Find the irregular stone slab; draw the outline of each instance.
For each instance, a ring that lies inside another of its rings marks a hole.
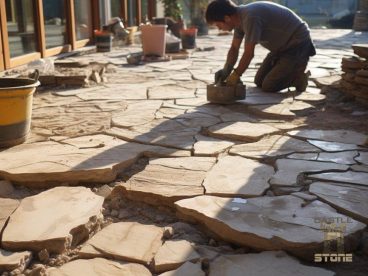
[[[355,158],[355,160],[362,164],[367,165],[368,167],[368,152],[364,152],[360,151],[359,154],[359,156]]]
[[[144,101],[136,103],[129,104],[127,109],[121,112],[114,113],[112,117],[112,125],[120,127],[124,127],[126,128],[130,127],[144,124],[151,121],[155,118],[155,114],[162,104],[162,101]]]
[[[307,102],[316,103],[320,103],[325,101],[326,97],[326,95],[313,93],[304,92],[295,97],[296,100]]]
[[[59,185],[63,183],[69,183],[75,185],[79,182],[90,183],[107,183],[113,181],[116,177],[117,173],[133,164],[140,156],[156,157],[165,156],[186,156],[190,155],[190,151],[183,151],[155,146],[145,145],[123,141],[107,135],[95,135],[93,136],[85,136],[64,140],[63,143],[51,142],[52,141],[32,144],[24,144],[10,148],[0,152],[0,176],[6,179],[31,187],[47,187]],[[46,152],[49,154],[38,154],[41,152]]]
[[[114,127],[107,131],[106,133],[120,138],[129,141],[153,145],[157,145],[161,146],[174,148],[187,150],[191,150],[195,142],[194,137],[200,130],[200,128],[189,128],[184,126],[178,122],[174,120],[155,120],[147,124],[139,126],[135,126],[128,129]]]
[[[367,145],[368,139],[367,135],[362,134],[354,131],[346,130],[297,130],[288,132],[289,135],[304,139],[322,140],[323,141],[335,142],[348,144],[363,145]]]
[[[168,119],[173,119],[180,115],[184,114],[187,111],[184,109],[173,108],[163,107],[165,108],[161,108],[157,113],[156,111],[155,118],[157,119],[161,119],[163,118]]]
[[[348,172],[329,172],[317,174],[312,174],[308,176],[309,178],[318,180],[342,182],[343,183],[353,184],[364,185],[368,186],[368,173],[362,172],[346,171]]]
[[[325,69],[319,68],[311,68],[310,70],[311,74],[310,78],[314,78],[312,79],[318,78],[327,77],[331,75],[329,71]]]
[[[330,76],[324,77],[319,77],[314,79],[314,81],[317,86],[318,87],[323,88],[321,87],[328,86],[337,85],[341,79],[341,75],[339,74],[337,75]]]
[[[0,198],[10,198],[11,196],[14,192],[14,188],[11,182],[4,180],[0,180]],[[1,231],[1,226],[0,228],[0,233]]]
[[[119,260],[136,262],[147,265],[150,263],[156,253],[162,245],[163,229],[154,225],[146,225],[134,222],[120,222],[110,224],[87,241],[78,254],[81,258],[107,257]]]
[[[230,154],[234,154],[246,157],[253,158],[261,159],[266,157],[279,156],[285,155],[296,152],[318,152],[319,149],[311,145],[306,142],[293,138],[286,136],[276,135],[272,135],[274,136],[266,137],[259,141],[254,143],[242,144],[234,146],[230,149]]]
[[[318,159],[318,155],[320,154],[316,153],[293,153],[295,154],[288,155],[287,158],[290,159],[296,159],[309,160],[316,161]]]
[[[68,249],[72,244],[76,245],[81,241],[88,237],[89,232],[97,222],[96,218],[100,217],[104,198],[96,195],[89,189],[82,187],[58,187],[46,191],[34,196],[28,197],[22,200],[16,211],[12,214],[6,227],[3,233],[2,242],[2,247],[7,250],[14,251],[26,250],[39,251],[46,249],[51,253],[61,253]]]
[[[177,105],[186,106],[200,106],[204,105],[208,103],[207,99],[204,97],[196,97],[196,98],[178,99],[175,100],[175,102]]]
[[[349,185],[347,184],[343,185],[340,183],[316,182],[310,186],[309,191],[314,194],[318,196],[321,200],[326,202],[336,209],[342,213],[366,224],[368,224],[368,204],[367,200],[368,196],[368,187],[353,185]]]
[[[93,134],[104,130],[110,128],[111,115],[106,112],[102,112],[95,107],[98,112],[67,112],[69,107],[61,107],[57,108],[53,107],[49,107],[45,112],[47,114],[40,114],[39,112],[35,112],[35,117],[32,116],[32,132],[48,137],[51,136],[56,135],[72,137],[83,135]]]
[[[263,136],[273,134],[279,132],[278,129],[271,126],[265,124],[244,122],[226,122],[228,123],[223,123],[212,126],[208,128],[208,132],[210,136],[217,138],[225,139],[236,140],[247,142],[254,142],[260,140]]]
[[[129,84],[114,86],[103,89],[91,91],[84,93],[78,94],[77,97],[85,101],[98,100],[147,100],[147,86],[140,84]]]
[[[368,166],[362,165],[355,165],[351,166],[351,168],[353,171],[362,172],[368,172]]]
[[[200,263],[194,264],[190,262],[187,262],[185,263],[177,269],[173,271],[169,271],[161,274],[158,276],[189,276],[187,275],[194,276],[204,276],[206,275],[204,271],[201,269],[201,265]]]
[[[268,105],[256,105],[248,106],[248,110],[252,113],[256,115],[263,116],[269,118],[287,119],[291,119],[296,118],[297,114],[306,115],[304,114],[313,109],[313,106],[307,103],[300,101],[292,101],[291,103],[287,102],[282,103],[278,104]]]
[[[320,153],[318,157],[318,161],[334,162],[335,163],[342,164],[351,165],[356,163],[354,159],[358,154],[358,152],[356,151],[348,151],[344,152],[333,153],[329,152],[324,152]]]
[[[277,171],[271,179],[270,182],[271,185],[280,186],[291,186],[302,185],[298,179],[298,175],[305,173],[319,172],[333,170],[345,171],[348,170],[348,166],[334,163],[303,160],[278,159],[276,162]]]
[[[324,240],[324,232],[318,220],[321,216],[326,217],[340,217],[345,222],[348,218],[338,213],[330,206],[317,200],[313,201],[306,205],[304,200],[298,197],[292,196],[262,197],[247,199],[245,203],[240,201],[212,196],[197,196],[199,197],[181,200],[175,203],[179,215],[185,218],[197,221],[225,240],[243,246],[248,246],[260,250],[285,250],[305,259],[313,259],[314,252],[322,252]],[[356,246],[354,240],[361,230],[365,228],[365,224],[349,218],[352,223],[347,223],[344,237],[345,250],[350,253],[352,248]]]
[[[200,135],[196,135],[195,138],[196,142],[193,147],[194,147],[194,155],[197,156],[215,156],[229,148],[234,145],[234,143],[229,141],[226,141],[206,136]]]
[[[273,167],[248,159],[237,156],[226,156],[218,161],[205,178],[203,185],[208,195],[214,195],[230,197],[253,197],[262,195],[269,187],[268,181],[274,173]]]
[[[0,198],[0,233],[2,232],[3,228],[7,221],[9,217],[16,209],[19,205],[20,204],[18,200],[5,198]]]
[[[209,114],[201,113],[196,111],[192,112],[190,111],[186,113],[181,115],[180,115],[175,118],[176,121],[183,125],[187,127],[193,128],[202,127],[207,127],[220,123],[221,121],[220,119],[216,117]]]
[[[215,162],[215,158],[195,157],[190,157],[186,158],[168,158],[151,160],[144,170],[136,174],[126,182],[115,187],[112,194],[121,194],[134,200],[138,200],[157,205],[162,204],[172,206],[175,200],[201,195],[205,194],[202,183],[207,173]]]
[[[298,275],[313,276],[315,275],[332,276],[336,273],[318,267],[314,267],[303,265],[296,259],[281,251],[272,251],[268,252],[264,252],[257,254],[227,255],[223,255],[215,259],[210,265],[210,276],[237,275],[248,275],[267,276],[271,275],[280,276],[291,276]]]
[[[169,86],[159,86],[153,87],[148,89],[148,99],[163,99],[161,100],[175,99],[194,98],[195,96],[195,89],[191,89],[175,86],[177,85],[173,85]]]
[[[200,259],[200,255],[196,252],[191,243],[185,240],[174,240],[172,241],[166,241],[160,248],[157,252],[154,258],[154,268],[155,272],[160,273],[171,270],[174,270],[181,266],[184,263],[188,261],[196,262]]]
[[[0,249],[0,272],[10,272],[16,269],[20,271],[21,272],[23,272],[30,262],[32,258],[32,252],[28,251],[22,252],[11,252]]]
[[[316,140],[309,140],[308,138],[307,142],[311,144],[323,150],[323,151],[332,152],[338,152],[342,151],[353,150],[362,149],[362,147],[360,147],[354,144],[349,144],[333,142],[329,142]]]
[[[64,275],[73,276],[87,275],[90,276],[103,276],[107,275],[112,276],[138,276],[136,275],[145,276],[150,276],[152,275],[148,269],[142,265],[138,264],[131,263],[127,263],[115,261],[99,258],[87,260],[75,260],[65,264],[60,267],[56,268],[49,268],[47,271],[48,275],[53,276],[66,276]]]

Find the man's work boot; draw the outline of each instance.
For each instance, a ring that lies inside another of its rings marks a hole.
[[[302,74],[295,79],[294,84],[296,91],[300,93],[305,91],[308,85],[308,80],[310,75],[311,75],[310,71],[306,71],[308,72]]]

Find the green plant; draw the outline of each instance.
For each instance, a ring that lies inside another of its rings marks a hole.
[[[174,19],[174,20],[178,20],[182,18],[182,8],[179,2],[179,0],[159,0],[163,3],[164,7],[164,13],[165,17],[170,17]]]

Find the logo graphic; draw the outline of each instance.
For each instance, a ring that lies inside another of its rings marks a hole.
[[[322,231],[324,232],[324,240],[323,253],[318,253],[314,254],[314,262],[352,262],[352,254],[346,254],[344,248],[344,234],[346,231],[347,223],[352,223],[352,221],[349,217],[345,219],[341,217],[331,217],[327,218],[314,218],[315,223],[319,223]]]

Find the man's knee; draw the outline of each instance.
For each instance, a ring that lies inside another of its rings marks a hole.
[[[283,89],[280,84],[279,84],[275,82],[267,81],[263,81],[263,83],[262,84],[258,86],[258,83],[257,86],[260,87],[261,87],[264,92],[273,92],[271,93],[277,92]]]

